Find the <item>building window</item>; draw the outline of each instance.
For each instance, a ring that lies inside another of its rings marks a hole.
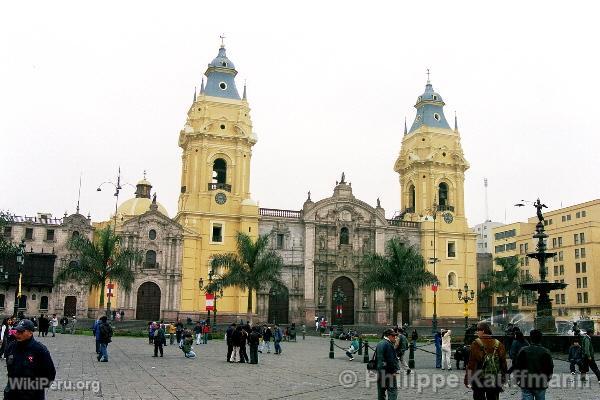
[[[584,217],[586,217],[586,211],[582,211],[581,214],[582,219]]]
[[[553,224],[553,220],[551,219],[550,218],[548,224],[551,225]]]
[[[156,252],[153,250],[149,250],[146,252],[145,259],[145,268],[154,268],[157,266],[156,263]]]
[[[554,268],[554,275],[558,275],[558,265],[555,265]]]
[[[277,249],[283,249],[284,245],[284,234],[277,234]]]
[[[529,266],[529,259],[527,256],[525,259],[525,265],[528,266]]]
[[[447,244],[447,258],[455,258],[456,256],[456,242],[454,241],[448,241]]]
[[[47,229],[46,234],[46,240],[49,241],[54,241],[55,236],[55,232],[54,229]]]
[[[12,227],[10,226],[5,226],[3,232],[4,237],[10,237],[12,233]]]
[[[577,293],[577,303],[582,303],[582,293]]]
[[[581,278],[576,278],[576,286],[577,288],[581,288]]]
[[[565,293],[561,294],[561,302],[562,304],[566,304],[565,298],[565,294],[563,294]]]
[[[577,245],[579,244],[579,234],[574,234],[574,244]]]
[[[563,215],[561,218],[562,222],[565,222],[566,220],[566,216]]]
[[[219,158],[214,161],[213,166],[212,179],[212,183],[216,183],[225,184],[227,176],[227,164],[225,160],[221,158]]]
[[[576,214],[576,218],[580,218],[581,214],[582,213],[578,212]]]
[[[563,261],[564,260],[564,256],[563,251],[559,251],[558,257],[559,259],[559,261]]]
[[[438,189],[438,193],[439,205],[442,206],[448,206],[449,204],[448,191],[448,185],[443,182],[439,184]]]
[[[155,240],[157,236],[157,234],[156,230],[152,229],[150,229],[148,233],[148,238],[151,240]]]
[[[18,308],[22,310],[25,310],[27,307],[27,297],[26,295],[22,295],[19,299],[18,304]]]
[[[588,303],[588,292],[583,292],[583,303]]]
[[[583,288],[587,288],[587,277],[583,277],[582,280],[582,286]]]
[[[40,300],[40,307],[39,305],[40,310],[48,310],[48,297],[46,296],[42,296]]]
[[[412,212],[415,212],[416,198],[415,187],[414,185],[410,185],[409,190],[409,208],[412,209]]]
[[[25,231],[25,239],[28,240],[33,240],[33,228],[26,228]]]
[[[579,249],[575,249],[574,251],[575,255],[575,257],[577,260],[580,256],[580,252]]]
[[[558,247],[562,247],[562,242],[563,244],[562,238],[563,237],[558,237]]]
[[[557,240],[558,239],[554,238],[552,240],[552,247],[555,248],[557,247]]]
[[[506,251],[505,250],[505,245],[498,245],[496,246],[495,247],[495,252],[497,253]]]
[[[586,262],[582,262],[581,265],[581,271],[582,273],[586,273]]]
[[[581,248],[580,251],[581,258],[585,258],[586,256],[586,250],[585,248]]]
[[[448,275],[447,280],[448,284],[448,288],[456,288],[456,282],[457,280],[456,273],[452,272],[451,271]]]
[[[340,231],[340,244],[343,245],[348,245],[349,243],[349,231],[347,227],[342,227]]]
[[[4,309],[3,308],[5,307],[5,296],[4,294],[0,294],[0,308]]]
[[[524,248],[526,253],[527,251],[528,253],[528,243],[525,243]]]
[[[582,244],[586,243],[585,242],[585,235],[583,232],[579,234],[580,242]]]
[[[560,265],[559,269],[559,273],[560,275],[564,275],[564,265]]]
[[[212,232],[211,241],[214,243],[222,243],[223,241],[223,227],[222,225],[217,223],[213,223],[212,228]]]
[[[555,304],[560,304],[560,296],[561,295],[557,294],[555,296]]]
[[[570,221],[571,220],[571,216],[569,213],[566,217],[567,221]]]
[[[581,269],[581,267],[580,263],[576,263],[576,273],[580,273]]]

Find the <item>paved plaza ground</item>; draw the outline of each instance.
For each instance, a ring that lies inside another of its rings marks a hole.
[[[336,348],[335,359],[328,359],[329,342],[327,338],[309,337],[296,343],[283,343],[283,354],[279,356],[272,353],[260,355],[260,365],[230,364],[225,361],[226,347],[222,340],[210,341],[208,345],[193,346],[198,355],[197,359],[186,359],[176,346],[166,346],[164,358],[152,358],[153,350],[145,338],[116,337],[109,347],[110,363],[97,363],[92,336],[66,335],[58,334],[56,338],[38,338],[49,348],[57,368],[57,385],[64,385],[61,390],[48,390],[47,399],[298,399],[377,399],[375,384],[370,382],[361,356],[349,363],[340,349]],[[442,399],[471,399],[471,392],[462,385],[463,371],[442,371],[433,369],[433,356],[423,351],[416,351],[417,370],[411,376],[415,380],[404,383],[407,387],[399,389],[399,398]],[[593,378],[588,387],[573,387],[566,362],[556,361],[555,371],[567,378],[562,388],[551,388],[547,394],[547,399],[600,399],[600,384]],[[520,399],[520,390],[514,386],[502,393],[500,399]],[[87,382],[88,390],[67,390],[64,386],[83,387]],[[7,376],[4,371],[0,377],[0,384],[5,385]],[[437,393],[430,383],[436,379]],[[423,387],[419,393],[419,381]],[[336,341],[341,345],[349,343]],[[403,373],[399,379],[407,377]]]

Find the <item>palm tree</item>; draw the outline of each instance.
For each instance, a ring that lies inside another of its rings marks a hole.
[[[392,238],[386,243],[385,254],[369,253],[364,256],[363,263],[369,269],[363,279],[361,285],[365,291],[385,290],[393,295],[393,325],[397,324],[397,317],[400,299],[406,305],[410,297],[417,294],[420,289],[424,286],[438,282],[436,276],[426,270],[424,260],[421,254],[413,247],[401,242],[399,238]]]
[[[520,267],[519,257],[515,256],[495,258],[496,263],[501,269],[491,271],[483,280],[487,282],[484,289],[481,290],[481,296],[489,296],[500,295],[507,300],[506,306],[509,311],[512,307],[512,299],[517,298],[523,295],[530,295],[531,291],[526,291],[519,286],[523,283],[530,282],[532,279],[528,272],[524,274]]]
[[[237,254],[231,253],[214,255],[211,264],[213,271],[224,266],[225,272],[209,286],[208,290],[214,292],[217,288],[236,287],[248,290],[247,313],[247,320],[252,322],[253,293],[269,286],[283,285],[280,277],[283,264],[283,260],[275,251],[268,249],[268,235],[259,236],[255,242],[246,234],[239,232],[237,236]]]
[[[83,235],[75,236],[68,241],[68,248],[79,255],[78,263],[70,263],[60,270],[55,280],[57,284],[69,280],[74,280],[86,285],[91,289],[96,288],[100,289],[100,298],[99,309],[104,307],[104,294],[106,281],[110,279],[127,292],[131,289],[134,279],[133,266],[142,261],[141,251],[122,247],[121,242],[121,237],[115,234],[109,225],[97,232],[96,240],[90,240]]]

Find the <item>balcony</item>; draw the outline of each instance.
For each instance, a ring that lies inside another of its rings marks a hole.
[[[438,205],[438,211],[442,212],[447,211],[454,212],[455,209],[454,206],[446,205]]]
[[[259,211],[260,215],[266,217],[287,218],[298,219],[302,217],[302,211],[290,210],[274,209],[264,208],[260,208]]]
[[[224,190],[228,192],[231,192],[231,185],[224,183],[209,183],[208,185],[208,189],[209,191],[216,190]]]

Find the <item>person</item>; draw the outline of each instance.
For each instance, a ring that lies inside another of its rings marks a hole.
[[[8,336],[8,319],[4,318],[0,327],[0,359],[4,359],[4,350],[6,346],[6,342],[5,338],[9,337]]]
[[[156,322],[151,321],[149,322],[148,323],[148,333],[149,345],[152,345],[154,341],[155,323]]]
[[[517,326],[513,330],[513,334],[514,338],[509,351],[509,357],[511,360],[511,366],[506,373],[510,374],[514,370],[513,366],[520,350],[524,347],[529,345],[528,341],[525,338],[521,330]]]
[[[552,357],[549,351],[541,345],[542,333],[539,329],[535,329],[530,332],[530,345],[522,348],[517,355],[513,370],[516,378],[517,383],[521,388],[523,400],[544,400],[547,387],[550,380],[553,374],[553,362]]]
[[[445,331],[443,329],[440,331],[436,331],[434,335],[435,351],[435,368],[439,369],[442,368],[442,351],[441,347],[442,343],[442,335]]]
[[[242,327],[237,324],[231,335],[231,340],[232,352],[229,359],[230,362],[238,362],[240,357],[240,346],[242,338]]]
[[[181,347],[182,341],[182,336],[184,329],[183,323],[178,319],[177,320],[175,327],[176,325],[176,338],[178,345],[180,345]]]
[[[118,322],[120,321],[120,312],[116,312],[115,317],[115,321]]]
[[[275,354],[280,355],[281,355],[282,351],[281,345],[282,337],[282,332],[278,325],[275,325],[273,333],[274,346]]]
[[[320,335],[323,336],[326,330],[327,326],[327,322],[325,318],[323,317],[320,322]]]
[[[62,328],[62,333],[65,334],[66,332],[66,328],[68,324],[68,318],[65,316],[64,315],[62,319],[61,317],[60,323]]]
[[[407,374],[410,374],[411,371],[407,363],[404,358],[405,352],[408,350],[409,346],[407,335],[407,332],[402,327],[398,332],[398,336],[397,340],[398,346],[396,350],[398,359],[400,365],[407,369]]]
[[[3,358],[7,358],[7,353],[8,347],[10,344],[16,340],[15,335],[14,324],[15,326],[15,320],[14,318],[10,318],[7,320],[7,324],[6,329],[4,333],[3,340],[4,350],[3,354]]]
[[[416,349],[416,344],[419,336],[416,329],[413,329],[412,334],[411,332],[411,337],[413,349],[417,350]]]
[[[112,340],[113,330],[109,324],[105,315],[100,318],[100,324],[98,325],[100,346],[100,353],[97,357],[98,361],[103,362],[108,362],[108,353],[107,349],[108,345]]]
[[[207,344],[208,340],[208,336],[210,332],[210,326],[209,322],[205,322],[202,327],[202,342],[203,344]]]
[[[320,323],[318,317],[315,317],[315,332],[318,332],[319,331]]]
[[[160,352],[160,357],[163,357],[163,345],[166,341],[165,334],[164,326],[161,324],[157,326],[156,325],[154,332],[154,341],[153,339],[154,347],[154,353],[153,357],[157,357],[158,356],[158,352]]]
[[[492,333],[490,325],[485,322],[478,322],[476,330],[477,339],[474,340],[470,346],[470,355],[464,378],[464,384],[473,390],[473,400],[498,400],[502,387],[506,381],[507,365],[505,348],[499,341],[491,337]]]
[[[262,350],[266,349],[268,354],[269,352],[270,354],[270,343],[272,336],[272,332],[270,328],[271,327],[266,326],[263,335],[263,348]]]
[[[98,329],[101,322],[101,321],[99,317],[94,323],[92,327],[92,331],[95,339],[95,345],[96,353],[97,355],[101,354],[100,351],[100,334],[99,329]]]
[[[305,340],[306,332],[306,325],[303,323],[301,328],[302,332],[302,339]]]
[[[260,332],[256,326],[251,327],[251,332],[249,336],[248,341],[250,349],[250,364],[258,364],[258,348],[261,336]]]
[[[248,354],[247,356],[246,346],[249,335],[247,331],[246,330],[246,326],[244,326],[241,330],[239,354],[240,359],[239,363],[248,363],[249,361]]]
[[[4,399],[8,400],[45,399],[45,389],[49,387],[56,376],[56,372],[54,364],[48,349],[42,344],[33,338],[33,333],[35,329],[33,322],[23,318],[14,328],[14,335],[16,340],[12,342],[7,350],[7,369],[8,381],[4,391]]]
[[[196,345],[200,345],[201,338],[202,334],[202,327],[200,321],[198,321],[194,327],[194,332],[196,339]]]
[[[46,337],[49,329],[49,321],[45,316],[44,314],[41,314],[40,319],[39,317],[38,323],[39,329],[38,336]]]
[[[359,347],[358,338],[357,336],[354,336],[351,341],[350,345],[346,351],[346,354],[350,362],[354,359],[353,355],[357,352]]]
[[[184,356],[187,358],[195,358],[196,356],[192,346],[194,342],[191,331],[187,330],[185,330],[182,334],[182,351],[184,352]]]
[[[176,328],[175,324],[171,323],[170,323],[168,327],[169,339],[169,343],[170,345],[174,345],[174,343],[176,335]]]
[[[58,320],[56,314],[53,314],[50,323],[52,333],[52,337],[55,337],[56,335],[56,329],[58,325]]]
[[[231,356],[233,352],[233,334],[236,328],[236,323],[232,323],[228,328],[226,331],[225,336],[227,347],[227,362],[231,362]]]
[[[377,373],[377,382],[378,400],[385,400],[387,392],[387,400],[397,400],[397,387],[396,374],[399,369],[399,365],[394,346],[397,334],[393,329],[386,329],[383,333],[383,339],[376,345],[375,354]]]
[[[70,331],[71,334],[75,334],[76,325],[77,323],[77,319],[75,315],[74,315],[71,320],[70,323],[71,324]]]
[[[451,330],[445,330],[441,338],[441,353],[442,351],[441,369],[443,370],[445,369],[450,370],[452,369],[451,364],[452,360],[451,359]]]
[[[593,345],[591,341],[590,335],[594,332],[591,330],[585,331],[581,330],[582,347],[584,355],[584,371],[591,369],[594,373],[599,381],[600,383],[600,372],[594,358],[594,350]],[[585,379],[585,375],[582,373],[582,379]]]
[[[120,319],[122,323],[124,320],[125,313],[122,309],[120,312]]]
[[[575,339],[573,343],[570,347],[568,351],[568,358],[570,365],[570,371],[572,375],[575,375],[575,365],[579,368],[580,373],[584,372],[583,369],[583,361],[584,357],[583,350],[578,340],[579,339]]]

